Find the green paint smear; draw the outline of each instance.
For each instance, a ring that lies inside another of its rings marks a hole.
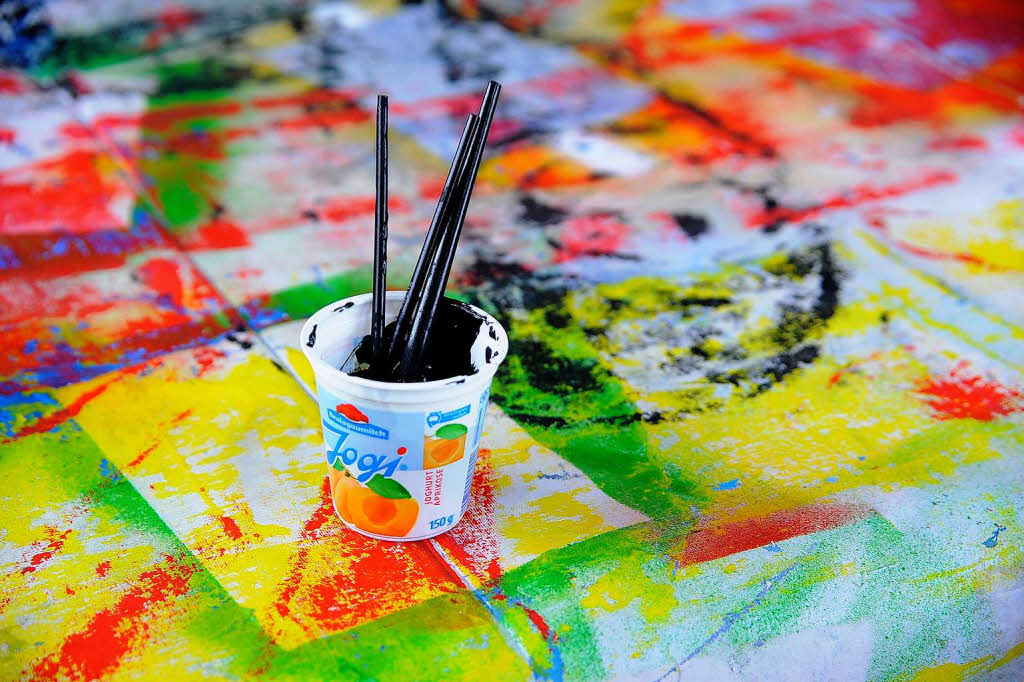
[[[441,596],[332,636],[314,640],[289,651],[278,650],[261,671],[270,678],[283,680],[334,679],[354,680],[481,679],[481,671],[486,670],[486,680],[522,680],[531,677],[526,663],[505,642],[490,615],[470,593],[462,591]]]
[[[690,507],[704,500],[695,481],[667,474],[649,445],[640,410],[627,395],[622,383],[604,365],[598,352],[578,325],[560,322],[567,314],[564,300],[529,311],[525,316],[501,315],[510,339],[510,355],[499,371],[491,391],[494,401],[535,439],[583,470],[594,483],[611,497],[655,519],[690,516]]]

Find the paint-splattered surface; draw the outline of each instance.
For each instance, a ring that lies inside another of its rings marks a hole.
[[[1019,2],[777,0],[626,2],[454,2],[447,5],[56,1],[34,3],[3,50],[0,89],[0,678],[545,679],[1020,679],[1024,674],[1024,15]],[[392,285],[407,277],[463,120],[489,77],[506,86],[453,277],[452,293],[496,313],[509,330],[513,349],[496,381],[470,511],[459,528],[430,542],[386,545],[349,532],[332,516],[309,367],[295,346],[300,321],[327,302],[368,289],[372,215],[371,106],[379,89],[392,95]]]

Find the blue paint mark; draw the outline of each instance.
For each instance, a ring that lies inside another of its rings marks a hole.
[[[772,542],[767,545],[765,545],[765,549],[770,552],[778,553],[782,551],[782,549],[776,542]]]
[[[14,424],[19,412],[15,408],[19,406],[38,405],[40,404],[54,406],[60,405],[51,395],[44,393],[15,393],[8,395],[0,394],[0,431],[7,437],[12,437],[16,435]],[[28,422],[34,421],[37,416],[42,416],[41,412],[36,410],[31,412],[22,412],[21,416]]]
[[[722,482],[712,486],[713,489],[718,490],[731,490],[737,488],[742,484],[739,478],[728,481]]]
[[[25,343],[22,349],[22,354],[29,355],[33,353],[37,350],[39,343],[38,339],[32,339]]]
[[[105,458],[100,461],[100,472],[103,477],[108,479],[113,482],[121,481],[122,476],[118,469]]]
[[[1005,526],[996,523],[996,529],[992,536],[990,537],[982,543],[985,547],[994,548],[998,545],[998,539],[1001,532],[1006,530]]]
[[[314,283],[320,288],[325,291],[330,291],[329,287],[326,285],[321,268],[317,265],[313,265],[312,267],[314,278]]]
[[[830,483],[837,483],[838,481],[838,477],[834,476],[830,476],[825,478],[825,482]]]
[[[722,625],[705,640],[685,657],[679,661],[663,675],[655,682],[661,682],[678,671],[688,662],[700,654],[709,646],[730,630],[740,618],[744,616],[760,605],[773,589],[791,573],[800,563],[794,563],[768,578],[753,599],[737,611],[728,613],[723,619]],[[819,543],[815,542],[809,549],[807,555],[812,554],[817,548]]]

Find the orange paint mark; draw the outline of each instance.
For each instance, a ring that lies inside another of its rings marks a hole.
[[[96,570],[97,575],[101,577],[105,577],[108,573],[111,567],[111,562],[108,560],[97,565]]]
[[[990,421],[999,416],[1005,416],[1015,412],[1024,411],[1024,394],[1020,391],[966,372],[967,363],[962,362],[952,369],[948,377],[933,377],[922,383],[916,391],[934,412],[937,419],[973,419],[981,421]]]

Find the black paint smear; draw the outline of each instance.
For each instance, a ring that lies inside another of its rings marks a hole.
[[[556,308],[552,307],[545,310],[544,317],[547,324],[553,328],[560,329],[568,327],[572,321],[572,317],[563,309]]]
[[[523,339],[513,343],[512,351],[531,378],[531,382],[544,387],[545,392],[564,393],[572,393],[600,390],[603,382],[597,359],[575,360],[554,354],[548,345],[532,339]]]
[[[665,92],[661,92],[660,96],[671,103],[684,109],[709,124],[716,129],[737,141],[757,149],[761,158],[772,159],[777,157],[777,152],[770,144],[756,139],[746,132],[732,128],[723,121],[720,117],[698,105]]]
[[[681,213],[679,214],[672,214],[672,218],[688,237],[692,238],[696,238],[708,232],[709,228],[707,219],[702,216],[693,214]]]
[[[242,339],[236,336],[235,333],[228,333],[225,338],[229,341],[238,345],[244,350],[249,350],[254,346],[253,342],[246,339]]]
[[[812,344],[803,346],[792,351],[781,353],[769,359],[764,365],[762,370],[765,376],[770,376],[774,379],[773,383],[777,383],[800,366],[812,363],[819,355],[819,349],[817,345]]]
[[[287,370],[281,365],[278,361],[271,359],[272,364],[274,365],[276,369],[277,369],[283,373],[288,374]]]
[[[349,308],[353,307],[354,303],[350,301],[333,309],[333,312],[340,312]]]
[[[306,343],[307,347],[314,348],[316,341],[316,331],[318,325],[314,325],[310,332]]]
[[[176,65],[161,65],[157,67],[157,73],[159,85],[154,97],[235,88],[242,83],[253,78],[254,72],[252,66],[232,64],[215,57],[207,57],[200,60],[197,66],[195,62]]]
[[[472,375],[476,371],[472,363],[471,350],[480,332],[480,326],[485,321],[466,304],[445,297],[438,308],[437,313],[424,354],[424,369],[420,375],[409,379],[404,383],[440,380],[462,375]],[[380,381],[395,382],[394,371],[395,367],[387,365],[373,365],[369,334],[361,340],[356,350],[356,362],[369,365],[366,369],[351,374],[353,376]],[[388,348],[394,335],[395,322],[391,321],[383,330],[384,344]]]
[[[529,195],[524,194],[520,197],[521,219],[539,226],[545,226],[559,223],[568,216],[568,211],[541,202]]]

